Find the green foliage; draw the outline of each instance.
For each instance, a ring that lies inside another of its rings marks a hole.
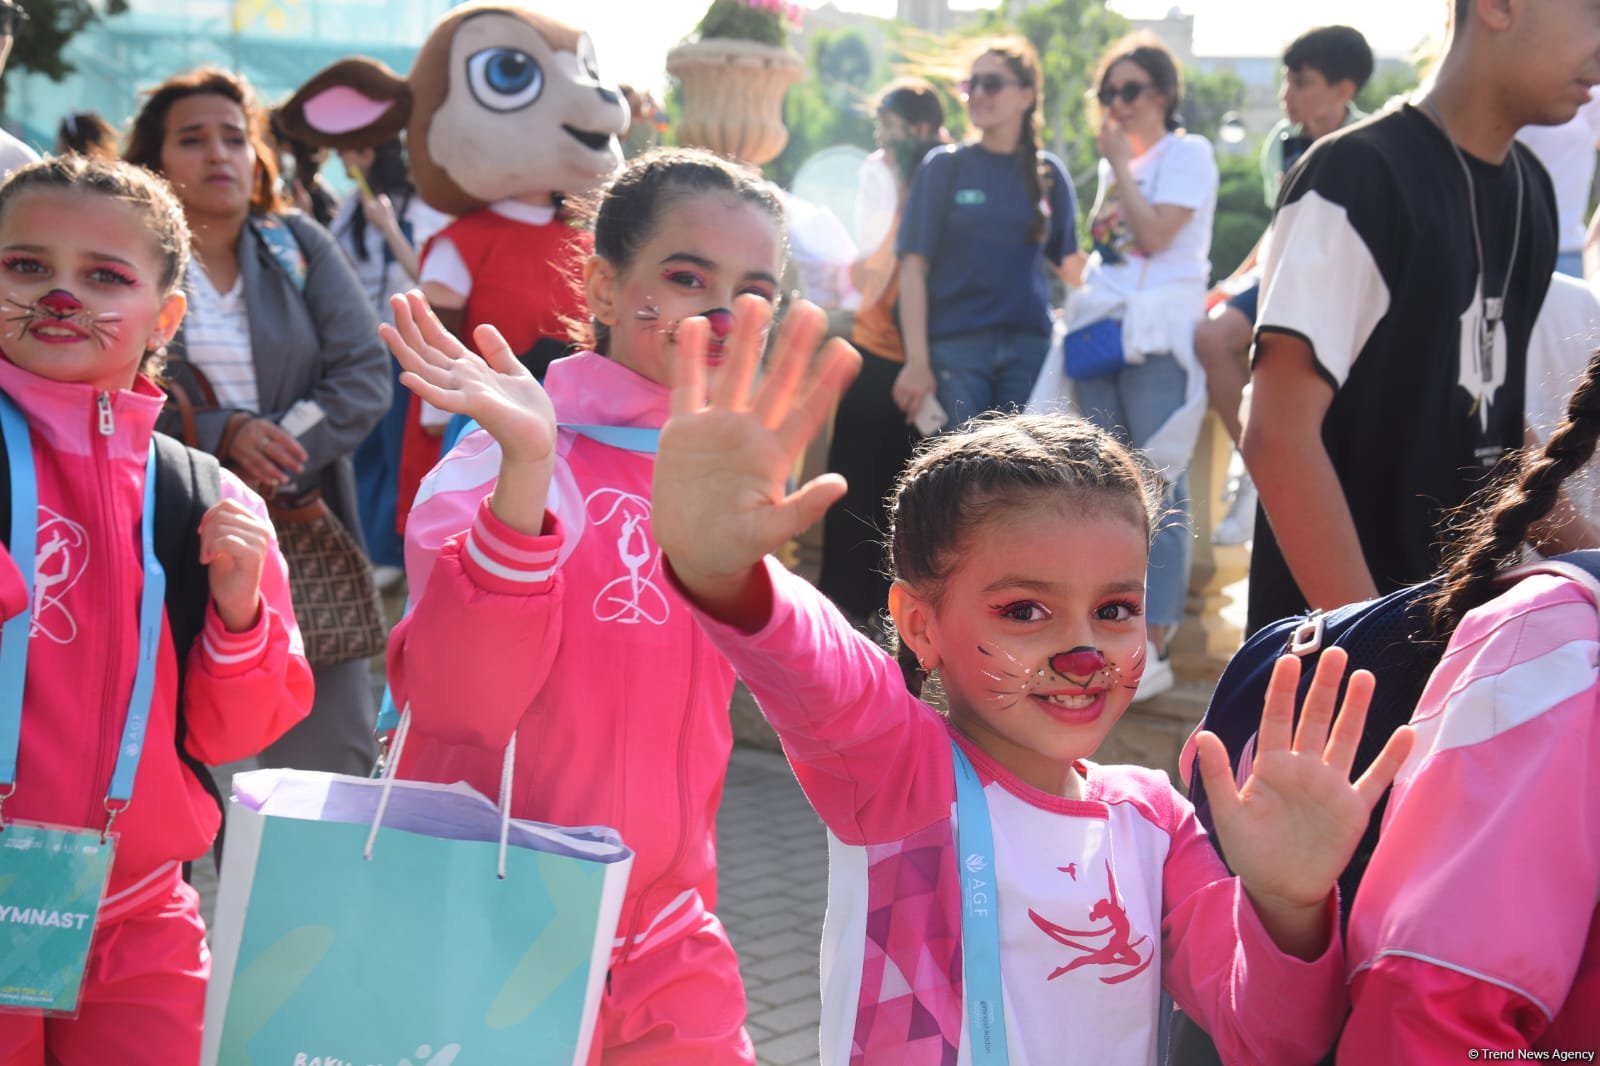
[[[1246,90],[1243,82],[1234,72],[1223,70],[1207,73],[1190,69],[1185,71],[1183,77],[1185,92],[1179,110],[1187,130],[1204,136],[1215,144],[1223,117],[1243,104]]]
[[[15,34],[8,66],[44,75],[53,81],[62,81],[76,69],[62,57],[63,50],[72,37],[102,17],[102,12],[87,0],[18,0],[28,17],[21,21]],[[107,0],[104,6],[104,15],[121,14],[127,10],[127,0]],[[0,107],[4,106],[4,85],[0,82]]]
[[[700,38],[744,39],[779,47],[787,43],[789,30],[788,9],[785,3],[773,3],[768,0],[714,0],[697,28]]]
[[[1267,227],[1271,213],[1266,204],[1256,153],[1224,155],[1218,158],[1220,181],[1210,256],[1214,278],[1226,277],[1243,261]]]
[[[1091,125],[1087,104],[1097,63],[1108,46],[1127,32],[1130,25],[1124,17],[1108,10],[1104,0],[1053,0],[1022,12],[1016,20],[1016,29],[1031,42],[1040,56],[1044,81],[1042,142],[1059,154],[1071,175],[1092,171],[1098,157],[1095,128]]]
[[[1391,97],[1408,93],[1417,87],[1419,80],[1418,71],[1413,67],[1408,65],[1383,70],[1375,74],[1356,97],[1356,106],[1369,114],[1381,110]]]
[[[810,77],[790,88],[784,101],[784,120],[790,136],[783,152],[766,167],[767,177],[787,188],[801,165],[810,157],[829,147],[854,146],[869,152],[873,147],[873,117],[870,109],[871,91],[888,78],[875,60],[873,50],[861,32],[852,28],[835,31],[818,31],[811,41],[809,61]]]

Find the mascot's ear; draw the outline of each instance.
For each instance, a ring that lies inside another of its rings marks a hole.
[[[315,75],[279,108],[281,126],[290,137],[320,146],[356,149],[373,147],[398,136],[409,121],[413,98],[407,82],[378,61],[354,57],[334,64]]]

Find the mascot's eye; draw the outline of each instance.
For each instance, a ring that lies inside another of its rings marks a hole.
[[[483,49],[467,59],[469,89],[480,104],[492,111],[507,112],[522,108],[533,102],[541,94],[544,78],[540,66],[533,57],[520,50],[504,47]]]

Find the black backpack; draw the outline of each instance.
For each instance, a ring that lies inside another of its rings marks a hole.
[[[167,576],[164,604],[176,656],[180,697],[177,702],[175,741],[178,757],[222,810],[226,810],[220,790],[207,767],[187,751],[183,690],[189,653],[203,627],[209,600],[208,572],[199,559],[199,519],[221,499],[221,468],[216,458],[159,432],[153,435],[156,455],[155,518],[154,523],[155,553]],[[0,542],[9,539],[11,512],[9,469],[4,442],[0,439]],[[212,852],[220,863],[222,836],[220,828]]]
[[[1426,615],[1425,597],[1438,588],[1438,578],[1371,600],[1281,620],[1255,632],[1232,658],[1217,683],[1200,726],[1222,739],[1236,773],[1251,760],[1268,682],[1276,659],[1288,652],[1303,659],[1298,699],[1305,698],[1321,649],[1337,646],[1348,652],[1350,670],[1367,669],[1378,679],[1354,766],[1354,774],[1363,773],[1397,729],[1408,723],[1447,642],[1434,636]],[[1345,916],[1375,847],[1387,802],[1387,793],[1374,808],[1367,830],[1338,882]],[[1508,573],[1503,579],[1508,583],[1528,574],[1561,569],[1559,563],[1573,566],[1600,580],[1600,549],[1567,553]],[[1198,817],[1222,857],[1196,758],[1187,766],[1191,798]]]

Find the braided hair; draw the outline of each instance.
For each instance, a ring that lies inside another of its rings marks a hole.
[[[1591,359],[1569,402],[1565,418],[1541,450],[1523,449],[1512,461],[1504,473],[1456,512],[1461,536],[1455,557],[1442,576],[1440,588],[1428,600],[1431,621],[1438,639],[1446,640],[1466,613],[1494,597],[1493,581],[1502,568],[1515,562],[1530,529],[1554,511],[1562,483],[1589,463],[1600,437],[1600,350]]]
[[[1041,153],[1039,141],[1043,87],[1040,64],[1037,53],[1030,42],[1020,37],[1002,37],[986,41],[979,56],[992,55],[1004,61],[1021,86],[1034,90],[1034,100],[1023,115],[1016,155],[1022,174],[1025,190],[1033,209],[1027,233],[1028,242],[1038,244],[1045,240],[1049,223],[1044,204],[1045,197],[1054,179]]]

